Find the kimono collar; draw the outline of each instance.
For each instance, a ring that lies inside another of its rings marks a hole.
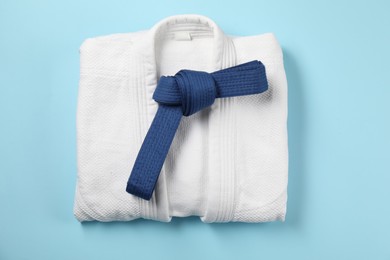
[[[159,42],[166,37],[179,40],[186,40],[197,37],[209,37],[213,39],[213,43],[210,47],[212,51],[213,67],[213,71],[236,65],[236,54],[232,40],[226,35],[224,33],[216,23],[209,18],[204,16],[191,14],[189,15],[176,15],[164,19],[155,24],[147,33],[147,42],[143,44],[144,51],[144,60],[147,64],[150,72],[156,72],[156,49],[159,48]]]
[[[142,71],[142,84],[145,91],[147,107],[146,112],[147,116],[146,121],[151,122],[157,110],[157,104],[152,98],[154,92],[160,76],[157,70],[157,58],[156,53],[159,47],[160,42],[166,37],[182,37],[183,41],[187,37],[208,37],[212,39],[212,44],[210,47],[212,51],[212,67],[210,72],[222,69],[236,65],[236,51],[232,39],[224,33],[216,23],[209,18],[204,16],[191,14],[189,15],[177,15],[165,18],[157,23],[142,36],[137,42],[137,51],[141,57],[143,66]]]

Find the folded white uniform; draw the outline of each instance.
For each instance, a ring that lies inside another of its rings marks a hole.
[[[168,222],[174,216],[181,217],[195,215],[205,222],[261,222],[285,219],[287,196],[288,165],[287,126],[287,85],[283,63],[282,51],[274,35],[270,33],[246,37],[229,37],[209,18],[197,15],[179,15],[164,19],[147,31],[111,35],[88,39],[80,47],[81,64],[77,124],[78,174],[75,198],[74,213],[78,221],[125,221],[142,218]],[[187,69],[211,72],[253,60],[260,60],[265,66],[269,89],[262,94],[216,99],[212,106],[188,117],[183,117],[168,154],[151,200],[147,201],[125,192],[128,178],[141,145],[158,107],[152,96],[160,75],[173,75],[181,69]]]

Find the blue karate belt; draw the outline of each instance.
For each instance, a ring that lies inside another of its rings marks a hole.
[[[220,98],[256,94],[262,93],[267,90],[268,86],[264,64],[256,60],[211,73],[201,71],[185,70],[181,70],[174,76],[162,76],[159,81],[154,93],[153,98],[159,104],[157,112],[144,140],[134,164],[132,171],[127,184],[126,191],[131,194],[147,200],[151,198],[161,170],[166,157],[180,122],[182,116],[189,116],[201,110],[210,106],[214,103],[215,98]]]

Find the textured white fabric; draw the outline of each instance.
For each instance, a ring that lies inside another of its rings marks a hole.
[[[287,130],[287,86],[281,48],[272,33],[246,37],[229,37],[209,18],[197,15],[180,15],[166,18],[147,31],[111,35],[88,39],[80,47],[81,66],[77,118],[78,174],[75,198],[74,213],[78,221],[123,221],[144,218],[168,222],[172,216],[183,216],[197,215],[205,222],[226,222],[230,221],[253,222],[284,220],[286,211],[288,170]],[[201,70],[210,72],[256,59],[265,65],[269,88],[267,92],[256,95],[217,99],[211,107],[182,120],[162,170],[152,200],[146,201],[125,192],[126,184],[134,162],[148,128],[157,110],[157,103],[151,98],[160,75],[173,75],[181,69]]]

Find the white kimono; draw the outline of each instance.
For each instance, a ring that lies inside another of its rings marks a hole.
[[[127,221],[140,218],[169,222],[173,216],[180,217],[195,215],[205,222],[265,222],[285,219],[287,195],[288,167],[287,122],[287,85],[283,63],[282,51],[274,35],[270,33],[255,36],[239,37],[228,36],[209,18],[197,15],[179,15],[164,19],[147,31],[111,35],[87,39],[80,48],[81,63],[77,121],[78,174],[75,197],[74,214],[79,221]],[[126,193],[126,184],[140,147],[159,105],[151,98],[161,75],[173,75],[181,69],[187,69],[211,72],[246,62],[259,59],[265,66],[269,89],[262,94],[216,99],[212,106],[188,117],[183,117],[161,171],[152,199],[148,201]]]

